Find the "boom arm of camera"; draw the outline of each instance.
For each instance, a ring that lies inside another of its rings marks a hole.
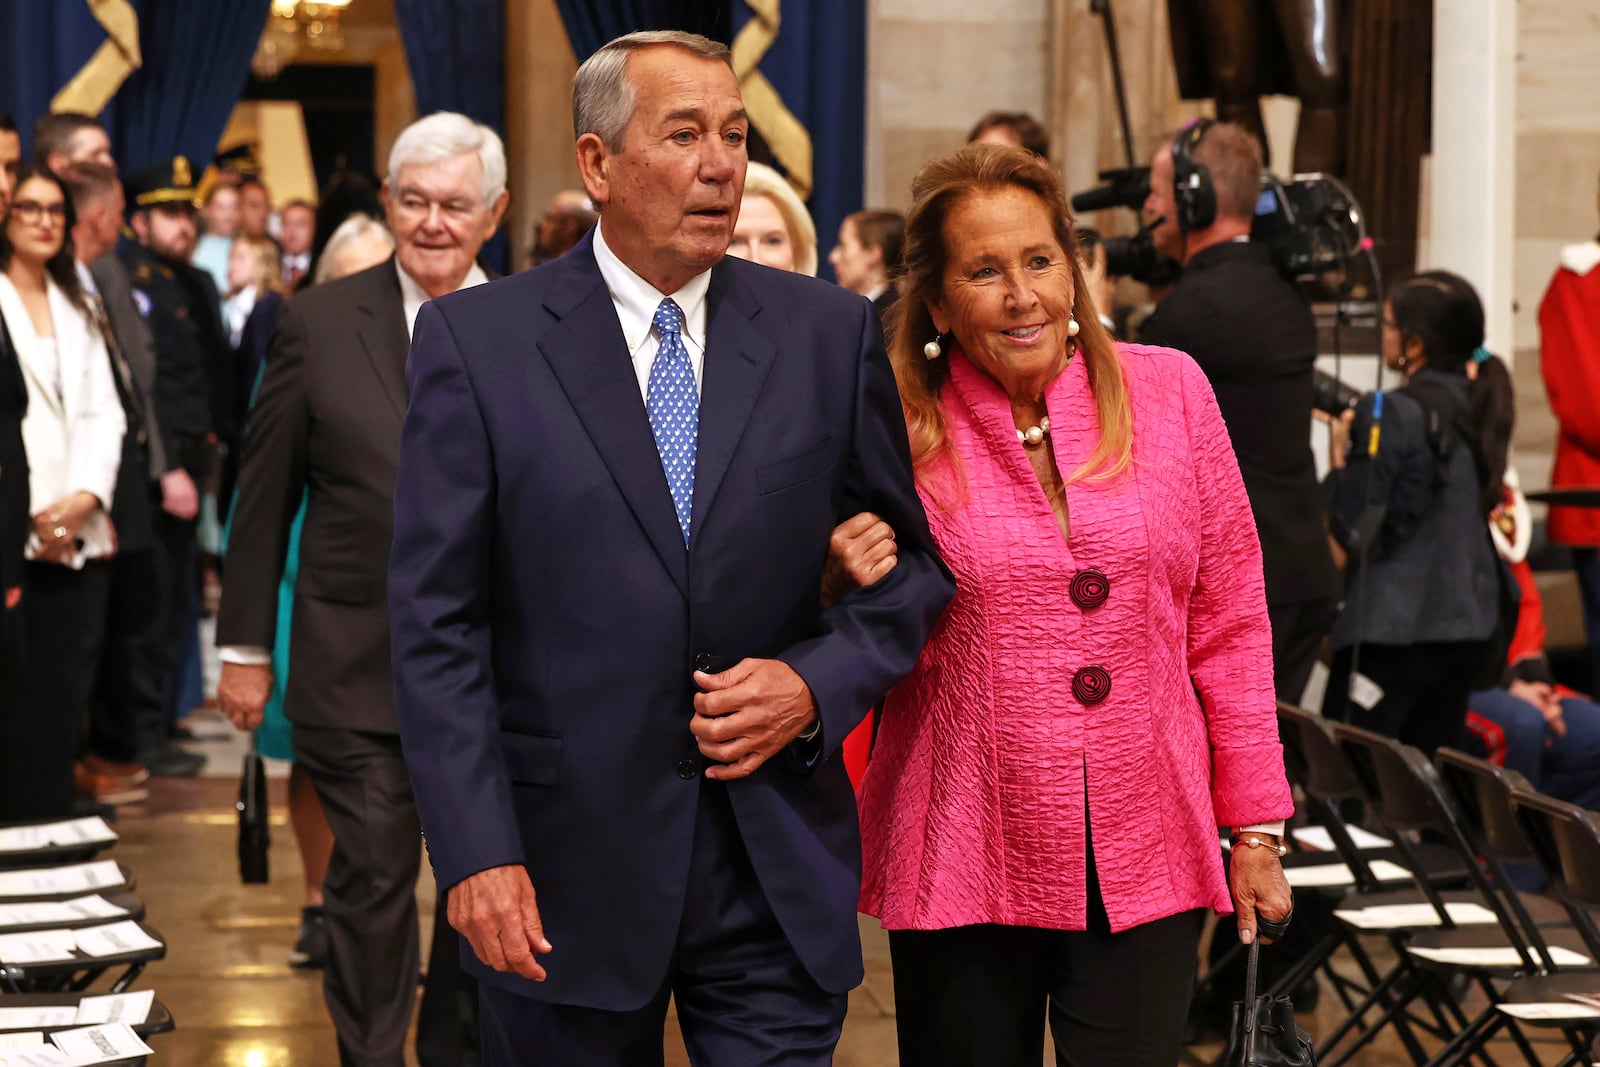
[[[1120,51],[1116,35],[1115,23],[1111,0],[1090,0],[1089,9],[1091,13],[1101,17],[1115,92],[1126,159],[1128,168],[1134,167],[1136,162],[1134,151],[1126,90],[1120,60]]]

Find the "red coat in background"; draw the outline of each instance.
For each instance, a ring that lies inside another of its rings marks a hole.
[[[1551,479],[1552,487],[1600,487],[1600,241],[1565,247],[1560,265],[1540,305],[1541,368],[1551,406],[1560,426]],[[1547,534],[1552,543],[1581,547],[1600,547],[1600,508],[1550,507]]]

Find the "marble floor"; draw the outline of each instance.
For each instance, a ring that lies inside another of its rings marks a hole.
[[[135,871],[139,894],[148,906],[148,922],[163,933],[170,947],[168,959],[150,968],[139,985],[153,987],[175,1015],[177,1031],[154,1039],[156,1064],[172,1067],[330,1067],[338,1062],[322,1002],[320,975],[292,970],[284,962],[295,936],[300,902],[300,869],[291,834],[282,813],[284,782],[273,780],[274,825],[271,884],[243,887],[237,879],[234,803],[240,748],[222,732],[220,719],[200,731],[218,738],[194,746],[211,756],[208,778],[153,781],[150,801],[123,809],[117,825],[122,838],[112,855]],[[849,1016],[835,1062],[842,1067],[892,1067],[896,1064],[893,995],[886,939],[869,919],[862,926],[867,978],[851,996]],[[1408,1063],[1396,1040],[1388,1036],[1351,1062],[1358,1067]],[[665,1059],[673,1067],[688,1063],[675,1028],[669,1020]],[[1314,1032],[1337,1024],[1328,995],[1321,1011],[1302,1020]],[[1544,1063],[1555,1064],[1563,1049],[1552,1041],[1537,1045]],[[1522,1063],[1508,1044],[1494,1048],[1494,1063]],[[432,885],[418,887],[425,923],[432,914]],[[1219,1049],[1212,1045],[1197,1049],[1207,1062]]]

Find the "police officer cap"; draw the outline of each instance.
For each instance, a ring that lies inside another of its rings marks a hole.
[[[126,183],[126,195],[131,208],[146,208],[165,205],[198,206],[195,177],[188,159],[178,155],[167,162],[150,166],[131,176]]]

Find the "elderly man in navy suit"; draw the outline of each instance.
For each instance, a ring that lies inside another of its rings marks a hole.
[[[862,963],[856,924],[860,850],[853,795],[837,751],[869,706],[911,666],[953,592],[914,489],[901,407],[870,303],[828,284],[725,257],[743,189],[748,122],[725,47],[693,35],[659,32],[620,37],[585,62],[573,83],[578,165],[601,222],[572,253],[541,268],[424,306],[416,327],[397,487],[390,604],[399,726],[430,855],[480,987],[485,1064],[659,1064],[669,996],[696,1065],[829,1064]],[[884,581],[821,608],[820,579],[834,525],[861,509],[878,513],[897,530],[898,564]]]

